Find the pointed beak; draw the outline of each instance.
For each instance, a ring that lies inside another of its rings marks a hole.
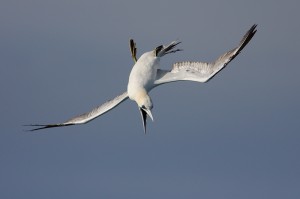
[[[154,121],[151,110],[147,109],[143,109],[151,119],[153,121]]]
[[[151,111],[151,110],[140,108],[139,109],[142,117],[144,132],[146,135],[146,124],[147,114],[152,120],[153,122],[153,117]]]

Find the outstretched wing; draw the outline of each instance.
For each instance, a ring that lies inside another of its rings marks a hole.
[[[108,101],[101,105],[95,108],[89,112],[85,113],[70,119],[65,122],[61,123],[53,124],[49,124],[43,125],[39,124],[25,125],[26,126],[27,126],[38,127],[30,130],[31,131],[39,130],[43,129],[56,127],[71,126],[69,125],[83,124],[87,123],[98,117],[114,108],[120,104],[121,102],[125,101],[128,97],[127,91],[122,94],[118,96],[113,99]]]
[[[206,82],[208,81],[224,68],[225,68],[228,63],[235,58],[248,43],[256,33],[256,24],[254,24],[248,31],[244,36],[237,47],[229,51],[222,55],[215,61],[211,63],[197,62],[178,62],[174,64],[171,71],[163,70],[159,69],[157,72],[157,77],[155,81],[155,85],[158,86],[158,85],[175,81],[185,81],[183,80],[189,81]]]

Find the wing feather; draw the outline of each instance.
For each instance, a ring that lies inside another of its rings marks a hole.
[[[226,67],[227,64],[234,59],[249,42],[256,33],[256,24],[254,24],[247,32],[242,39],[237,47],[227,52],[222,55],[215,61],[211,63],[199,62],[180,62],[174,63],[171,71],[163,70],[159,69],[157,72],[157,77],[155,83],[156,87],[158,85],[175,81],[188,81],[207,82],[212,78],[219,72]]]
[[[99,106],[98,106],[89,112],[88,112],[72,118],[66,121],[66,122],[54,124],[46,124],[44,125],[38,124],[24,125],[26,126],[39,127],[37,128],[32,129],[29,131],[34,131],[44,129],[57,127],[61,127],[79,124],[84,124],[89,122],[93,120],[107,112],[119,105],[119,104],[129,98],[128,97],[127,91],[120,95],[111,100],[110,100]]]

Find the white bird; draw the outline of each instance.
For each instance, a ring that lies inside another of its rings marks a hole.
[[[142,117],[144,130],[146,134],[146,122],[147,114],[153,121],[153,117],[151,111],[153,107],[153,104],[149,94],[152,89],[160,85],[176,81],[186,81],[207,82],[223,69],[224,69],[229,62],[235,58],[248,43],[256,33],[256,24],[254,24],[247,32],[242,39],[237,47],[225,53],[213,62],[209,63],[201,62],[190,62],[190,61],[174,63],[172,70],[165,70],[159,69],[160,65],[160,58],[167,54],[179,51],[181,49],[173,49],[181,42],[175,41],[172,42],[168,45],[161,45],[151,51],[144,53],[137,61],[136,56],[136,47],[134,41],[130,39],[130,48],[132,57],[136,63],[133,67],[130,74],[127,89],[124,93],[84,114],[74,117],[62,123],[41,125],[39,124],[32,124],[26,126],[34,126],[38,127],[30,130],[31,131],[40,130],[42,129],[67,126],[87,123],[109,111],[117,106],[122,102],[129,98],[137,103]]]

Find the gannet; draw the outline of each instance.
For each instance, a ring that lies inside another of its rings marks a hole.
[[[131,38],[130,43],[130,47],[131,55],[135,63],[130,73],[127,88],[125,92],[111,100],[110,100],[88,112],[72,118],[62,123],[50,124],[40,125],[42,124],[31,124],[26,126],[37,127],[29,131],[33,131],[56,127],[61,127],[87,123],[93,120],[116,107],[122,102],[129,98],[137,103],[139,109],[142,117],[144,131],[146,134],[146,120],[148,115],[153,120],[153,116],[151,111],[153,107],[153,103],[149,94],[152,89],[163,84],[178,81],[192,81],[204,83],[209,81],[211,79],[219,72],[227,66],[227,64],[235,58],[249,42],[256,33],[256,23],[245,34],[237,47],[223,54],[213,62],[208,63],[204,62],[191,62],[193,61],[178,62],[174,63],[171,70],[166,70],[160,69],[160,58],[170,53],[174,53],[182,49],[175,49],[175,47],[182,42],[174,41],[167,45],[161,45],[152,50],[141,55],[139,59],[136,58],[136,44]]]

